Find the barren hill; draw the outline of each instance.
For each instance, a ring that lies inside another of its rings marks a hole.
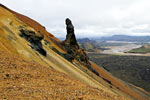
[[[93,100],[91,99],[98,100],[110,100],[114,99],[121,100],[128,100],[126,99],[122,99],[122,97],[113,95],[102,90],[103,89],[94,88],[82,83],[78,80],[76,80],[72,78],[61,72],[56,71],[49,68],[45,66],[31,62],[26,61],[15,55],[8,53],[0,51],[0,96],[0,100],[5,100],[3,99],[10,100],[15,100],[19,99],[24,100],[64,100],[84,100],[82,99],[89,100],[87,99]]]
[[[46,31],[45,28],[35,21],[25,16],[15,12],[9,9],[2,5],[0,5],[0,99],[13,99],[11,100],[19,99],[23,99],[27,100],[31,99],[48,100],[93,100],[135,100],[150,100],[150,95],[146,92],[134,86],[124,82],[116,78],[110,74],[102,68],[90,61],[84,50],[79,48],[74,35],[75,35],[73,30],[74,28],[71,21],[67,21],[67,32],[66,41],[61,41],[51,34]]]

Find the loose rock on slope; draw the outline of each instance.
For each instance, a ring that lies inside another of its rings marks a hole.
[[[122,97],[112,95],[99,89],[93,88],[84,84],[79,81],[67,76],[66,74],[56,71],[52,70],[48,67],[26,61],[14,55],[4,52],[0,51],[0,99],[3,100],[19,100],[17,99],[26,100],[127,100],[126,98],[122,99]]]

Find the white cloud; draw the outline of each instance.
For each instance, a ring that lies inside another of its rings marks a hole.
[[[59,37],[65,37],[66,33],[65,28],[65,24],[64,22],[65,18],[69,17],[72,21],[75,27],[75,30],[77,37],[88,37],[101,36],[108,35],[106,36],[117,34],[138,35],[150,35],[150,15],[149,11],[150,7],[150,1],[148,0],[0,0],[0,4],[1,3],[16,11],[28,16],[34,19],[44,25],[48,31]]]

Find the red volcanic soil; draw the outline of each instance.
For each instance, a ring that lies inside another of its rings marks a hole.
[[[126,100],[124,98],[112,95],[103,91],[99,89],[93,88],[84,84],[79,81],[72,78],[63,73],[53,70],[45,66],[44,66],[34,63],[26,61],[14,55],[4,52],[0,51],[0,97],[1,99],[12,100],[22,99],[22,100],[26,99],[39,100]]]

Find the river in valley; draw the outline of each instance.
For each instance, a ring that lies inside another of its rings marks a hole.
[[[125,55],[131,55],[144,56],[150,56],[150,54],[144,54],[130,53],[124,53],[130,50],[138,48],[142,46],[143,45],[138,45],[133,43],[129,43],[129,44],[121,46],[109,46],[104,48],[106,48],[108,49],[103,51],[100,53],[107,54],[112,54]]]

